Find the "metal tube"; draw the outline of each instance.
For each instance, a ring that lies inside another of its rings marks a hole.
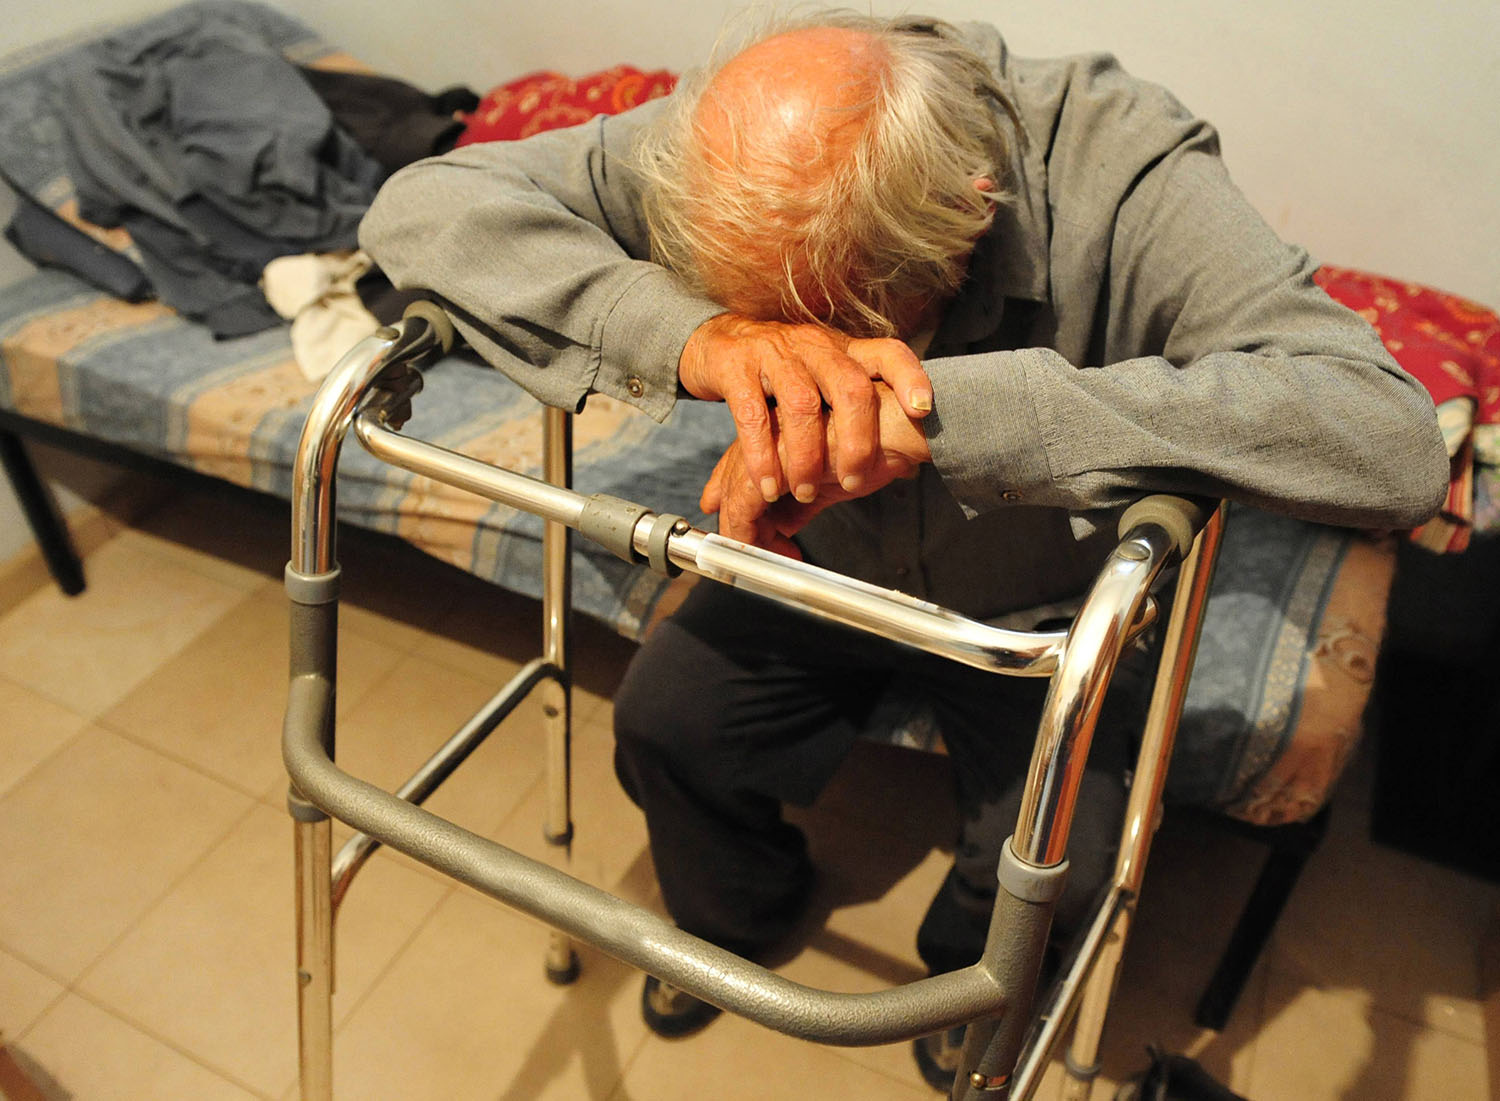
[[[355,433],[361,444],[375,457],[414,473],[426,475],[494,501],[576,528],[587,499],[566,489],[551,486],[535,478],[502,469],[427,442],[408,438],[384,425],[373,414],[355,417]]]
[[[1076,797],[1107,684],[1148,589],[1165,564],[1172,547],[1171,537],[1157,525],[1142,525],[1132,530],[1109,557],[1068,634],[1063,658],[1050,684],[1024,792],[1013,844],[1017,857],[1036,866],[1049,867],[1064,859]]]
[[[836,1045],[883,1044],[948,1028],[1002,1011],[1007,997],[992,973],[977,966],[864,995],[810,989],[680,930],[654,914],[477,835],[339,770],[323,751],[316,733],[320,718],[332,705],[332,687],[324,677],[306,675],[291,679],[283,745],[284,761],[299,790],[324,811],[426,864],[619,959],[714,1004],[789,1035]]]
[[[1114,885],[1134,898],[1140,891],[1189,678],[1223,524],[1223,509],[1218,510],[1199,535],[1179,574],[1176,593],[1163,640],[1162,651],[1127,805],[1124,830],[1114,872]],[[1122,911],[1083,992],[1069,1054],[1064,1097],[1079,1101],[1088,1095],[1096,1071],[1103,1032],[1133,918],[1133,906]]]
[[[570,862],[573,827],[571,812],[571,729],[572,707],[571,659],[571,530],[558,519],[544,520],[543,541],[543,649],[547,660],[561,673],[544,686],[541,699],[546,740],[546,777],[547,799],[544,826],[545,839],[560,851],[564,864]],[[548,484],[565,489],[572,489],[572,416],[560,408],[544,408],[543,475]],[[573,981],[578,975],[578,958],[568,937],[554,929],[550,934],[544,966],[548,978],[559,984]]]
[[[1050,676],[1062,650],[1065,632],[1021,632],[986,625],[896,591],[879,588],[818,567],[694,529],[673,536],[667,545],[669,561],[689,571],[760,592],[792,607],[864,629],[884,633],[930,652],[982,669],[1028,676]],[[589,499],[524,475],[501,469],[423,441],[406,438],[384,426],[375,415],[363,414],[354,419],[356,437],[375,456],[414,473],[425,475],[576,529]],[[635,546],[644,558],[652,514],[639,521],[634,533]]]
[[[395,793],[397,797],[420,806],[459,767],[538,685],[555,682],[557,672],[545,658],[536,658],[527,664],[433,754]],[[332,863],[332,908],[336,916],[356,874],[380,846],[380,841],[358,832],[342,846]]]
[[[442,347],[435,329],[422,319],[409,319],[394,327],[383,327],[359,342],[341,358],[317,391],[300,437],[294,461],[292,488],[292,568],[308,576],[327,573],[334,566],[335,470],[342,442],[354,415],[376,377],[395,361],[415,361]]]
[[[294,820],[294,851],[296,882],[296,907],[299,1053],[299,1075],[302,1101],[332,1101],[332,996],[333,974],[332,911],[329,869],[331,841],[331,821],[325,817],[317,821]]]
[[[1175,596],[1164,635],[1153,692],[1144,727],[1138,764],[1127,805],[1127,829],[1117,856],[1115,882],[1135,894],[1142,886],[1152,827],[1161,801],[1170,759],[1196,654],[1198,639],[1224,523],[1222,508],[1214,513],[1196,540],[1179,573]]]
[[[553,844],[568,845],[572,834],[570,788],[570,737],[571,697],[569,677],[570,637],[571,531],[560,519],[546,520],[543,533],[543,646],[546,659],[564,674],[546,689],[543,696],[544,724],[547,732],[546,766],[547,788],[546,835]],[[571,419],[565,411],[549,407],[545,410],[544,433],[544,472],[548,483],[567,490],[571,481]]]
[[[1025,676],[1048,676],[1055,667],[1065,632],[1021,632],[986,625],[899,591],[886,589],[713,534],[690,531],[671,540],[667,546],[672,560],[694,572],[768,597],[823,618],[867,630],[977,668]]]
[[[1014,1073],[1011,1101],[1027,1101],[1039,1086],[1056,1049],[1075,1013],[1084,984],[1094,967],[1119,914],[1134,903],[1132,897],[1117,886],[1111,886],[1104,896],[1076,950],[1039,1009]]]

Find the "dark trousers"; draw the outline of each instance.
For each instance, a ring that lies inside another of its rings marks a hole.
[[[717,584],[704,583],[650,635],[629,666],[615,701],[616,769],[624,788],[645,813],[656,872],[668,910],[681,928],[748,957],[762,957],[792,931],[805,906],[813,877],[804,837],[782,817],[782,804],[807,805],[815,799],[859,736],[876,699],[892,684],[925,697],[933,708],[952,764],[962,824],[953,869],[931,905],[918,935],[918,952],[934,974],[967,965],[979,958],[987,929],[1000,847],[1013,829],[1047,684],[1044,679],[997,676],[807,617]],[[1088,903],[1110,874],[1123,809],[1125,759],[1141,711],[1136,680],[1121,668],[1101,716],[1070,839],[1068,887],[1055,915],[1058,929],[1067,930],[1087,916]]]

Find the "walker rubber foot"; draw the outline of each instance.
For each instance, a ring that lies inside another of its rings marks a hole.
[[[545,973],[548,981],[555,985],[569,985],[576,981],[582,969],[576,952],[570,952],[566,964],[560,968],[548,962],[545,967]]]

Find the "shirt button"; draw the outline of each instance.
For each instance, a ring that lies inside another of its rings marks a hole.
[[[1015,502],[1022,500],[1022,495],[1020,491],[1012,490],[1006,490],[1001,493],[1002,500],[1009,502]]]
[[[894,572],[897,578],[904,580],[911,575],[911,568],[905,565],[897,566]]]
[[[645,393],[645,385],[639,377],[635,376],[629,376],[626,381],[626,389],[628,394],[634,398],[639,398]]]

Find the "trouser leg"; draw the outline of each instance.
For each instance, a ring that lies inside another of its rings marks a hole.
[[[681,928],[741,954],[757,957],[786,937],[802,915],[813,876],[802,834],[782,819],[782,803],[807,804],[815,798],[848,751],[888,670],[892,647],[857,633],[827,625],[718,585],[699,585],[677,613],[656,628],[629,666],[615,701],[616,770],[626,791],[645,813],[656,874],[669,912]]]

